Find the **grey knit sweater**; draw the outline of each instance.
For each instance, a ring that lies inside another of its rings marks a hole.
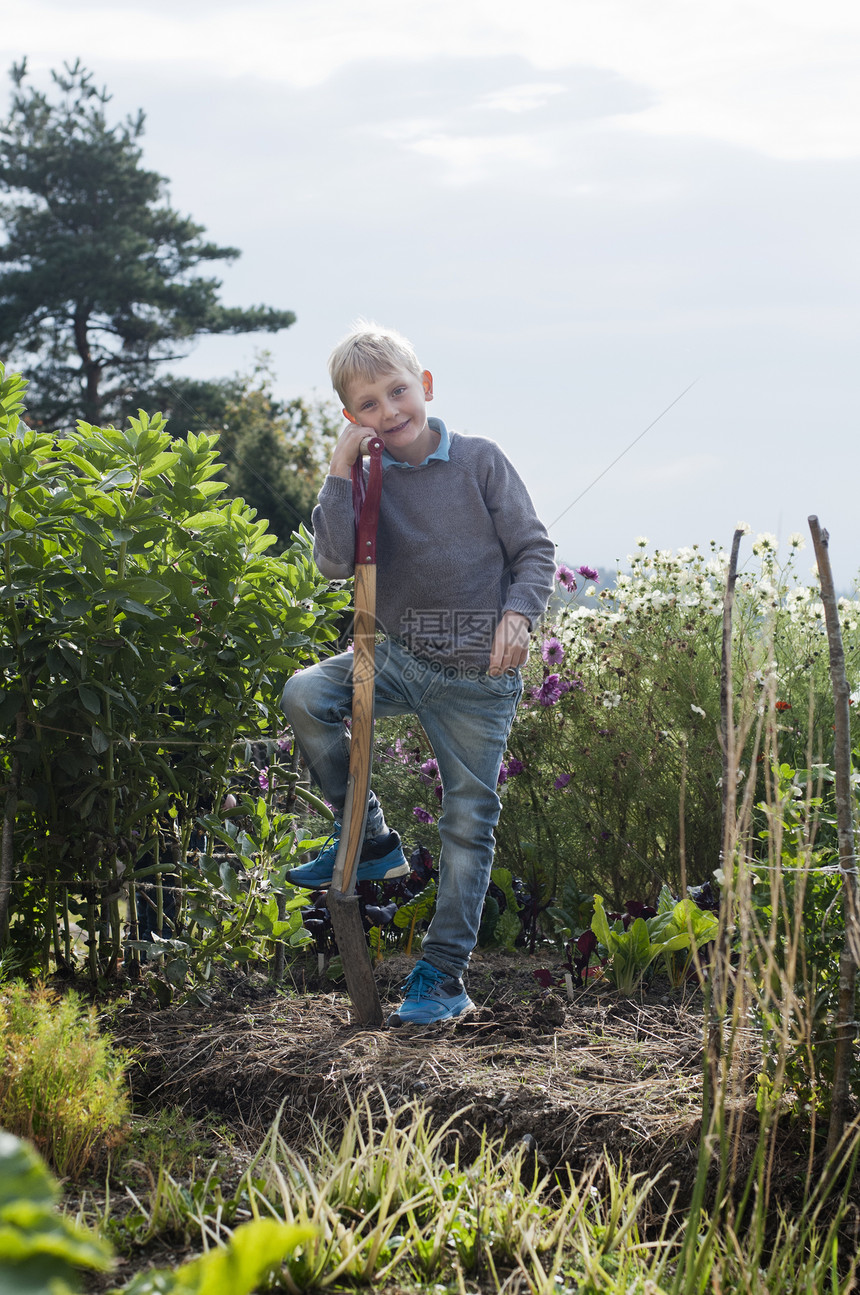
[[[377,625],[387,635],[401,640],[414,654],[450,666],[486,671],[495,628],[503,611],[521,612],[532,625],[543,615],[550,595],[555,565],[554,545],[536,514],[525,485],[499,447],[489,439],[448,432],[438,419],[429,422],[442,436],[442,455],[447,442],[448,458],[431,456],[421,466],[389,466],[384,473],[377,545]],[[330,579],[352,576],[354,560],[354,515],[349,479],[327,476],[313,514],[314,554],[319,570]]]

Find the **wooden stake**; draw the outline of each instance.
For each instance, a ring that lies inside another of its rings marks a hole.
[[[833,1085],[826,1151],[828,1159],[835,1155],[846,1128],[850,1093],[850,1077],[856,1033],[855,1020],[856,973],[860,958],[860,926],[851,781],[851,758],[849,692],[837,605],[829,557],[829,533],[820,528],[817,515],[808,518],[816,556],[829,650],[831,681],[834,700],[834,766],[839,866],[843,878],[842,889],[845,929],[845,939],[839,962],[839,994],[835,1032],[836,1044]]]

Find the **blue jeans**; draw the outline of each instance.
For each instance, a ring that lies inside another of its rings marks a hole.
[[[375,718],[416,714],[430,742],[439,767],[444,796],[439,827],[441,846],[437,910],[422,944],[422,956],[438,969],[459,977],[467,966],[477,938],[484,898],[489,884],[495,842],[493,833],[501,807],[497,789],[498,775],[522,687],[519,671],[501,676],[464,672],[416,657],[394,639],[377,645],[374,705]],[[349,742],[343,721],[351,712],[352,654],[345,652],[292,675],[284,690],[282,705],[312,777],[339,817],[343,811],[349,764]],[[378,835],[385,822],[375,793],[369,793],[366,836]]]

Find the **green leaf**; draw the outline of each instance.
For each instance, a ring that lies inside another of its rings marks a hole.
[[[651,947],[651,941],[645,920],[640,917],[634,920],[626,934],[629,935],[630,947],[636,968],[645,970],[654,956]]]
[[[139,1274],[123,1290],[123,1295],[250,1295],[268,1273],[281,1264],[288,1254],[318,1235],[318,1228],[281,1223],[270,1219],[261,1219],[240,1225],[234,1232],[228,1245],[216,1248],[173,1271],[167,1270],[152,1270]]]
[[[98,726],[93,725],[91,731],[91,741],[93,748],[97,754],[101,754],[105,752],[110,745],[110,739]]]
[[[85,708],[92,714],[101,714],[101,700],[99,694],[93,689],[83,684],[79,684],[77,688],[77,692]]]
[[[0,1295],[60,1295],[78,1288],[76,1269],[106,1270],[110,1265],[110,1248],[94,1234],[56,1213],[53,1203],[58,1193],[52,1178],[33,1149],[8,1133],[0,1132]]]
[[[101,479],[101,472],[83,456],[73,452],[68,452],[66,456],[69,462],[73,464],[87,477],[92,480],[97,481]]]
[[[591,926],[592,931],[602,945],[611,953],[612,949],[612,936],[606,916],[603,897],[596,893],[593,897],[594,909]]]
[[[182,528],[192,531],[196,530],[200,531],[220,527],[225,525],[225,518],[223,512],[212,510],[205,510],[197,513],[181,521]]]
[[[12,1201],[25,1200],[52,1204],[58,1197],[59,1191],[40,1158],[30,1146],[7,1132],[0,1130],[0,1209]]]
[[[24,700],[23,695],[15,692],[4,691],[0,691],[0,727],[4,728],[15,719],[19,711]]]
[[[235,868],[227,861],[221,861],[218,871],[222,886],[231,899],[237,899],[240,893],[240,888]]]

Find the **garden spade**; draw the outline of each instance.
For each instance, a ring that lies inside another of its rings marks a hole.
[[[360,1024],[376,1028],[383,1023],[382,1007],[374,977],[355,888],[358,860],[364,837],[371,774],[375,661],[376,541],[382,482],[382,441],[374,436],[362,445],[371,457],[366,487],[360,457],[352,467],[352,482],[356,527],[354,606],[353,687],[349,775],[339,845],[327,902],[349,993]]]

